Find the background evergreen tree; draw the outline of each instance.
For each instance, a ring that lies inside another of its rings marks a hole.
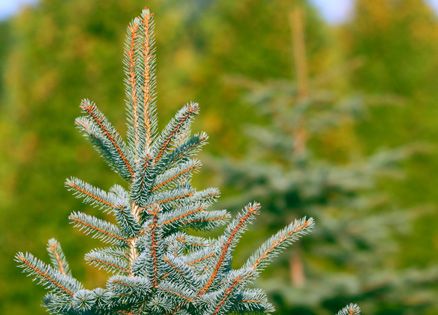
[[[289,269],[293,289],[285,280],[281,286],[278,279],[268,279],[264,285],[285,304],[285,309],[309,312],[315,304],[321,306],[318,315],[347,296],[362,303],[367,312],[375,314],[416,314],[430,310],[435,303],[435,292],[430,287],[438,278],[438,271],[435,267],[427,270],[406,270],[390,273],[396,257],[393,233],[407,228],[413,219],[413,214],[389,205],[385,197],[374,189],[382,176],[396,174],[400,169],[400,162],[410,154],[413,148],[382,150],[368,156],[361,156],[359,150],[340,151],[336,159],[327,158],[324,150],[315,150],[329,138],[330,144],[336,146],[337,138],[333,134],[351,133],[355,122],[366,114],[370,105],[384,102],[384,98],[376,98],[351,94],[347,96],[327,88],[323,81],[333,80],[333,72],[309,79],[308,74],[300,10],[295,10],[291,16],[293,28],[296,81],[284,79],[260,83],[240,78],[238,80],[246,89],[246,100],[255,106],[255,112],[261,112],[271,119],[271,124],[248,127],[248,133],[258,144],[249,150],[245,159],[238,161],[228,160],[215,162],[227,185],[234,185],[239,192],[246,193],[224,203],[229,207],[247,198],[260,200],[269,205],[269,215],[265,215],[263,223],[276,227],[294,216],[309,211],[321,224],[314,239],[305,241],[302,250],[296,250],[288,262],[283,262],[283,279],[287,278],[284,270]],[[330,281],[320,281],[323,270],[329,268],[332,272]]]
[[[261,119],[245,106],[240,96],[240,91],[227,82],[227,76],[237,73],[259,80],[287,76],[291,72],[290,53],[290,47],[283,44],[290,39],[287,16],[284,12],[289,12],[296,3],[300,3],[307,8],[309,22],[306,26],[306,32],[312,35],[307,43],[308,47],[308,57],[310,61],[309,71],[313,74],[326,69],[332,61],[334,55],[330,45],[331,38],[325,24],[314,7],[306,1],[277,0],[272,2],[261,0],[244,0],[240,1],[214,1],[210,8],[204,14],[204,18],[199,21],[199,28],[204,30],[202,38],[192,46],[194,65],[196,75],[190,78],[184,88],[194,91],[196,99],[201,100],[207,107],[202,124],[203,128],[208,128],[210,134],[217,139],[217,144],[213,145],[209,152],[220,153],[225,146],[230,154],[239,156],[246,143],[245,138],[241,136],[242,132],[240,121],[242,115],[250,120],[259,120]],[[201,89],[197,87],[203,86],[203,82],[209,82],[208,86]],[[209,104],[220,104],[213,106]]]

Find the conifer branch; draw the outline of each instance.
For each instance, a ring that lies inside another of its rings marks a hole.
[[[71,276],[70,268],[62,249],[60,243],[56,240],[51,238],[48,242],[47,250],[48,252],[53,266],[58,269],[58,270],[61,274],[65,274]]]
[[[274,306],[269,302],[265,292],[259,289],[248,289],[243,291],[240,300],[232,306],[231,310],[237,312],[257,312],[270,313],[274,312]]]
[[[117,303],[125,309],[131,310],[132,309],[136,309],[138,304],[141,304],[147,302],[149,298],[148,297],[152,288],[149,280],[145,277],[129,276],[117,275],[112,277],[108,280],[107,287],[111,292],[113,292],[119,303]],[[133,311],[129,313],[134,314]]]
[[[166,226],[173,225],[179,222],[184,219],[185,219],[205,210],[205,207],[202,205],[192,205],[188,207],[187,207],[174,211],[174,212],[163,215],[160,220],[160,225],[165,227]]]
[[[158,267],[158,242],[160,241],[160,237],[158,235],[158,219],[159,221],[158,215],[161,209],[157,204],[150,210],[150,214],[152,217],[152,221],[150,231],[150,255],[152,259],[152,283],[153,287],[157,287],[158,285],[159,274]]]
[[[219,300],[213,310],[212,315],[216,315],[225,313],[231,306],[229,302],[230,298],[233,294],[243,283],[255,275],[253,273],[246,270],[240,270],[231,274],[230,279],[226,279],[228,280],[224,290],[219,295]]]
[[[204,248],[212,245],[212,240],[207,239],[203,237],[192,236],[190,235],[185,235],[182,233],[174,233],[172,237],[172,241],[174,240],[183,244],[185,248],[197,249],[198,248]]]
[[[141,205],[146,201],[149,194],[150,187],[153,183],[157,175],[154,171],[156,170],[152,167],[153,159],[151,155],[147,151],[143,158],[142,156],[141,162],[138,165],[135,174],[136,174],[132,183],[131,194],[132,198],[136,205]]]
[[[174,296],[186,303],[191,303],[195,297],[195,292],[191,291],[185,287],[178,285],[178,284],[167,281],[162,281],[159,286],[158,289],[163,292]]]
[[[115,129],[109,122],[102,113],[98,110],[96,105],[92,102],[86,99],[81,102],[81,109],[86,112],[98,129],[112,145],[116,151],[119,157],[122,161],[125,167],[131,176],[133,176],[134,172],[132,164],[126,151],[127,151],[126,146],[120,136]]]
[[[225,209],[221,211],[209,211],[196,214],[191,218],[187,218],[180,223],[195,229],[208,231],[216,228],[226,224],[229,220],[231,216]]]
[[[188,128],[191,122],[195,115],[199,114],[199,108],[198,104],[194,103],[190,103],[182,108],[176,115],[169,123],[164,130],[160,136],[156,141],[152,149],[155,154],[154,162],[157,163],[163,156],[165,152],[169,149],[170,145],[174,139],[178,137],[182,132]]]
[[[300,237],[309,234],[314,224],[313,219],[302,218],[304,219],[296,220],[273,236],[264,243],[246,263],[246,267],[250,268],[254,270],[260,270],[264,268],[274,257],[278,255],[281,250],[286,246],[294,242],[300,238]]]
[[[162,206],[163,206],[168,203],[171,203],[177,201],[183,201],[188,198],[194,195],[194,191],[192,189],[184,188],[178,188],[176,189],[170,190],[160,193],[156,193],[153,199],[152,199],[143,207],[148,207],[148,205],[156,203]]]
[[[144,74],[143,77],[143,102],[144,106],[143,115],[144,126],[145,132],[146,150],[148,150],[152,143],[153,134],[154,130],[153,130],[155,110],[154,104],[156,95],[155,66],[155,47],[154,24],[153,14],[148,11],[144,11],[142,14],[142,21],[144,30],[143,51]]]
[[[137,158],[139,150],[140,140],[140,134],[141,130],[139,121],[141,113],[138,105],[137,86],[136,78],[135,45],[136,40],[139,26],[137,20],[135,20],[128,26],[128,34],[127,39],[125,45],[125,71],[127,74],[126,84],[126,88],[128,96],[128,101],[129,107],[128,112],[131,120],[131,124],[129,127],[129,132],[133,134],[129,136],[132,138],[133,146],[136,148],[135,153],[135,157]]]
[[[117,209],[123,206],[123,203],[114,196],[77,178],[71,177],[66,180],[65,184],[68,190],[73,192],[74,196],[81,197],[84,201],[84,202],[104,208]]]
[[[73,212],[69,217],[73,224],[81,231],[105,242],[116,245],[121,246],[126,245],[128,241],[122,234],[118,227],[106,221],[85,214],[80,212]]]
[[[76,291],[82,288],[82,287],[77,281],[70,277],[57,271],[33,256],[32,254],[19,252],[15,257],[15,260],[19,263],[21,268],[28,274],[35,277],[38,282],[48,289],[62,294],[66,294],[72,297]]]
[[[223,265],[225,259],[236,242],[236,238],[238,238],[239,234],[242,234],[250,220],[252,218],[257,214],[260,208],[260,204],[254,203],[245,207],[243,213],[238,216],[228,227],[224,234],[224,239],[222,247],[217,261],[209,278],[206,282],[202,289],[199,291],[198,295],[201,296],[205,294],[213,283],[220,270]]]
[[[350,304],[348,305],[337,313],[337,315],[360,315],[360,308],[355,304]]]
[[[103,269],[110,272],[124,275],[128,275],[130,272],[128,264],[126,260],[119,257],[115,257],[114,255],[109,255],[100,251],[92,251],[85,255],[85,260],[92,265],[100,269]]]
[[[199,257],[197,257],[191,260],[188,260],[187,263],[189,266],[193,266],[197,264],[201,263],[210,258],[215,257],[215,253],[213,252],[207,252],[207,253]]]
[[[128,164],[126,156],[124,156],[119,147],[115,147],[113,143],[106,137],[101,132],[98,127],[94,124],[90,118],[86,117],[80,117],[75,120],[75,123],[78,128],[90,141],[96,149],[106,161],[109,166],[115,171],[121,175],[125,180],[130,180],[132,173],[132,167]]]
[[[170,185],[184,176],[189,174],[199,169],[202,164],[197,160],[189,160],[189,161],[177,167],[173,168],[161,175],[157,177],[156,182],[150,192],[154,192],[166,187]]]

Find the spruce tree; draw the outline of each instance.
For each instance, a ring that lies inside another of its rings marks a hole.
[[[156,93],[154,27],[153,15],[146,9],[131,22],[127,31],[124,60],[128,130],[127,143],[93,102],[86,99],[81,102],[82,116],[76,119],[76,126],[93,145],[114,172],[127,182],[127,188],[117,184],[105,191],[75,177],[66,180],[66,186],[75,196],[113,216],[116,221],[110,221],[77,211],[72,213],[69,218],[74,226],[85,233],[105,243],[107,247],[95,249],[84,255],[87,262],[112,274],[104,288],[87,289],[74,277],[59,242],[54,239],[49,240],[47,248],[51,263],[47,264],[29,253],[17,253],[16,260],[26,273],[50,291],[43,300],[47,310],[53,314],[218,314],[254,312],[271,312],[273,308],[263,291],[250,286],[258,275],[283,249],[310,231],[313,226],[313,219],[304,217],[293,221],[262,244],[240,268],[232,267],[232,253],[243,233],[259,212],[261,206],[255,202],[249,204],[233,219],[226,210],[209,210],[220,194],[212,187],[198,192],[190,183],[192,175],[200,168],[200,162],[194,156],[207,141],[206,133],[190,134],[190,125],[200,109],[196,103],[189,103],[181,109],[162,131],[158,132],[156,112]],[[223,233],[217,237],[197,236],[190,232],[194,230],[209,231],[225,225]],[[359,314],[359,309],[354,305],[349,305],[337,314]]]
[[[326,85],[337,79],[340,69],[312,77],[308,75],[301,10],[297,9],[291,13],[291,23],[293,35],[293,56],[296,79],[273,79],[261,82],[239,77],[234,82],[240,83],[245,93],[245,101],[251,104],[257,113],[262,113],[267,120],[265,124],[251,125],[247,128],[248,135],[255,143],[241,159],[213,159],[211,164],[222,177],[223,183],[245,193],[224,201],[224,206],[233,207],[244,199],[257,199],[269,207],[263,218],[264,227],[270,226],[267,232],[285,223],[292,217],[310,213],[320,224],[314,238],[304,240],[295,248],[289,260],[282,262],[282,268],[276,268],[276,275],[271,274],[261,285],[270,291],[271,295],[276,296],[286,313],[296,310],[311,312],[319,307],[317,314],[325,314],[342,300],[349,299],[360,302],[362,309],[374,314],[387,314],[390,310],[404,314],[418,313],[435,303],[434,292],[431,287],[438,277],[438,270],[434,268],[423,270],[393,270],[395,247],[394,233],[406,231],[415,215],[388,203],[386,195],[374,189],[382,178],[401,175],[400,164],[415,151],[415,146],[380,150],[368,156],[362,155],[351,144],[333,152],[337,154],[335,159],[320,148],[322,143],[337,146],[336,132],[346,139],[354,130],[354,125],[366,116],[372,105],[388,104],[388,98],[380,98],[352,92],[346,95]],[[328,267],[333,271],[330,277],[321,277]],[[284,281],[289,273],[290,281]]]

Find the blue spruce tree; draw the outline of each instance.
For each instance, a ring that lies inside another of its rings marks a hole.
[[[94,238],[99,239],[108,246],[92,250],[84,256],[88,263],[112,274],[104,288],[86,289],[73,275],[59,243],[51,238],[47,248],[52,264],[47,264],[28,253],[18,253],[15,258],[25,272],[50,291],[44,299],[44,305],[51,314],[215,314],[258,312],[266,313],[274,311],[264,292],[251,286],[261,271],[286,247],[310,231],[314,220],[305,217],[292,222],[270,238],[238,269],[232,269],[232,253],[243,233],[259,212],[259,203],[250,203],[233,219],[226,210],[208,210],[220,194],[214,187],[198,191],[191,186],[191,175],[199,169],[201,163],[193,157],[207,141],[206,133],[190,134],[190,124],[199,111],[198,104],[190,103],[182,108],[159,134],[157,130],[154,28],[153,15],[145,9],[128,27],[124,60],[127,110],[128,114],[128,142],[124,140],[93,102],[84,99],[80,105],[84,115],[76,119],[76,127],[87,137],[113,170],[128,182],[127,188],[115,184],[107,192],[76,178],[68,178],[65,185],[75,196],[113,216],[113,222],[79,212],[73,212],[69,218],[75,227]],[[224,233],[216,238],[190,235],[191,230],[208,231],[225,225]],[[338,314],[359,314],[358,307],[350,304]]]

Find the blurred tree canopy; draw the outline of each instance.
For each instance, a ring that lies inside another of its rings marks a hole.
[[[40,245],[54,235],[62,242],[75,270],[86,280],[98,285],[104,280],[100,273],[85,267],[80,259],[92,244],[67,226],[67,213],[79,208],[79,203],[67,193],[63,186],[64,179],[69,176],[87,177],[94,184],[105,187],[116,180],[74,129],[73,120],[79,112],[80,98],[88,97],[97,102],[119,129],[124,129],[121,116],[124,107],[121,57],[126,23],[146,5],[141,1],[40,0],[37,5],[0,24],[0,134],[2,143],[0,157],[0,222],[3,228],[0,238],[0,277],[0,312],[14,314],[44,314],[39,305],[42,294],[20,275],[11,258],[19,247],[43,256],[44,248]],[[290,76],[292,69],[288,16],[292,3],[286,0],[226,1],[203,0],[146,2],[157,15],[159,110],[163,121],[184,102],[196,99],[201,105],[201,122],[195,127],[210,132],[212,140],[207,149],[215,155],[239,155],[247,141],[241,131],[246,122],[258,120],[250,108],[244,105],[239,90],[225,80],[225,76],[238,74],[258,80]],[[437,61],[436,18],[420,0],[388,1],[380,6],[378,1],[357,1],[357,13],[352,21],[338,30],[339,41],[319,17],[316,11],[309,7],[307,28],[310,72],[314,74],[320,73],[344,56],[364,58],[365,66],[351,76],[351,85],[368,92],[399,94],[406,98],[406,106],[396,110],[378,110],[360,130],[363,140],[371,150],[385,141],[392,145],[420,139],[434,141],[438,131],[436,107],[438,96],[433,86],[433,73]],[[391,188],[399,199],[410,203],[427,202],[437,204],[436,179],[431,176],[438,168],[434,153],[407,164],[409,182]],[[428,262],[437,250],[436,215],[431,215],[433,220],[418,223],[419,236],[405,238],[404,264],[408,266],[419,261]]]
[[[383,94],[400,97],[404,105],[399,107],[383,108],[376,109],[368,121],[360,126],[361,138],[370,151],[381,144],[394,145],[419,142],[425,143],[428,148],[426,153],[408,161],[406,166],[407,178],[398,185],[386,183],[383,187],[392,191],[394,196],[407,206],[415,204],[431,205],[432,211],[427,220],[423,218],[416,223],[415,236],[401,241],[403,259],[399,261],[406,266],[413,265],[423,265],[432,260],[437,261],[438,236],[436,229],[438,222],[437,210],[438,194],[435,188],[438,184],[438,177],[430,175],[438,172],[438,166],[436,140],[438,136],[438,90],[436,86],[436,72],[438,64],[438,24],[436,15],[428,5],[422,0],[390,1],[392,0],[376,1],[358,0],[353,18],[342,30],[346,54],[363,58],[364,66],[351,75],[351,85],[368,93]]]

